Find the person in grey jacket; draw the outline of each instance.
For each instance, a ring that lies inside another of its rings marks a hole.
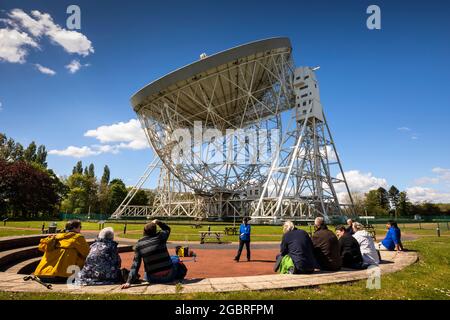
[[[363,260],[363,264],[366,268],[371,265],[378,265],[380,262],[378,251],[376,249],[374,241],[370,233],[365,230],[362,224],[358,222],[353,222],[353,228],[354,232],[353,237],[358,241]]]

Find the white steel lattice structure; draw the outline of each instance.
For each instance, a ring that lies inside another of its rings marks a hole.
[[[117,217],[132,215],[209,217],[238,216],[251,215],[255,218],[311,217],[318,215],[328,216],[343,213],[337,196],[336,185],[342,183],[351,201],[351,197],[334,143],[323,112],[314,68],[305,67],[296,69],[292,60],[290,40],[286,38],[271,38],[236,47],[208,57],[202,53],[201,60],[173,72],[145,86],[132,97],[131,101],[149,141],[162,165],[156,201],[151,209],[129,208],[127,198],[112,216]],[[332,171],[335,164],[339,172]]]

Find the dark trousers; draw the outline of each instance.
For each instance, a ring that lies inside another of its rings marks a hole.
[[[239,242],[239,246],[237,254],[235,258],[235,260],[239,260],[245,243],[247,254],[247,259],[250,260],[250,240],[241,240],[240,238]]]

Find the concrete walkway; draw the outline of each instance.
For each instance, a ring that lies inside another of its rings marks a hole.
[[[170,284],[147,284],[133,285],[130,289],[122,290],[119,285],[97,286],[89,286],[79,287],[62,284],[53,285],[53,289],[49,290],[37,283],[32,281],[25,282],[22,275],[5,272],[0,272],[0,290],[4,291],[19,292],[62,292],[76,294],[90,293],[93,294],[114,294],[118,293],[133,294],[170,294],[179,293],[218,292],[294,288],[323,285],[333,283],[338,283],[354,281],[368,278],[371,273],[366,270],[344,270],[336,272],[320,272],[309,275],[270,275],[216,278],[192,279],[186,281],[180,285]],[[382,276],[386,274],[401,270],[417,261],[418,257],[416,252],[383,252],[381,254],[383,262],[380,266],[380,271]]]

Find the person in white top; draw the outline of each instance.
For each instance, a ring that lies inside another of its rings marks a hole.
[[[379,265],[380,261],[379,255],[376,249],[374,241],[370,233],[365,230],[363,225],[358,222],[354,222],[352,226],[354,232],[353,236],[357,241],[359,243],[364,265],[368,267],[368,266],[373,265]]]

